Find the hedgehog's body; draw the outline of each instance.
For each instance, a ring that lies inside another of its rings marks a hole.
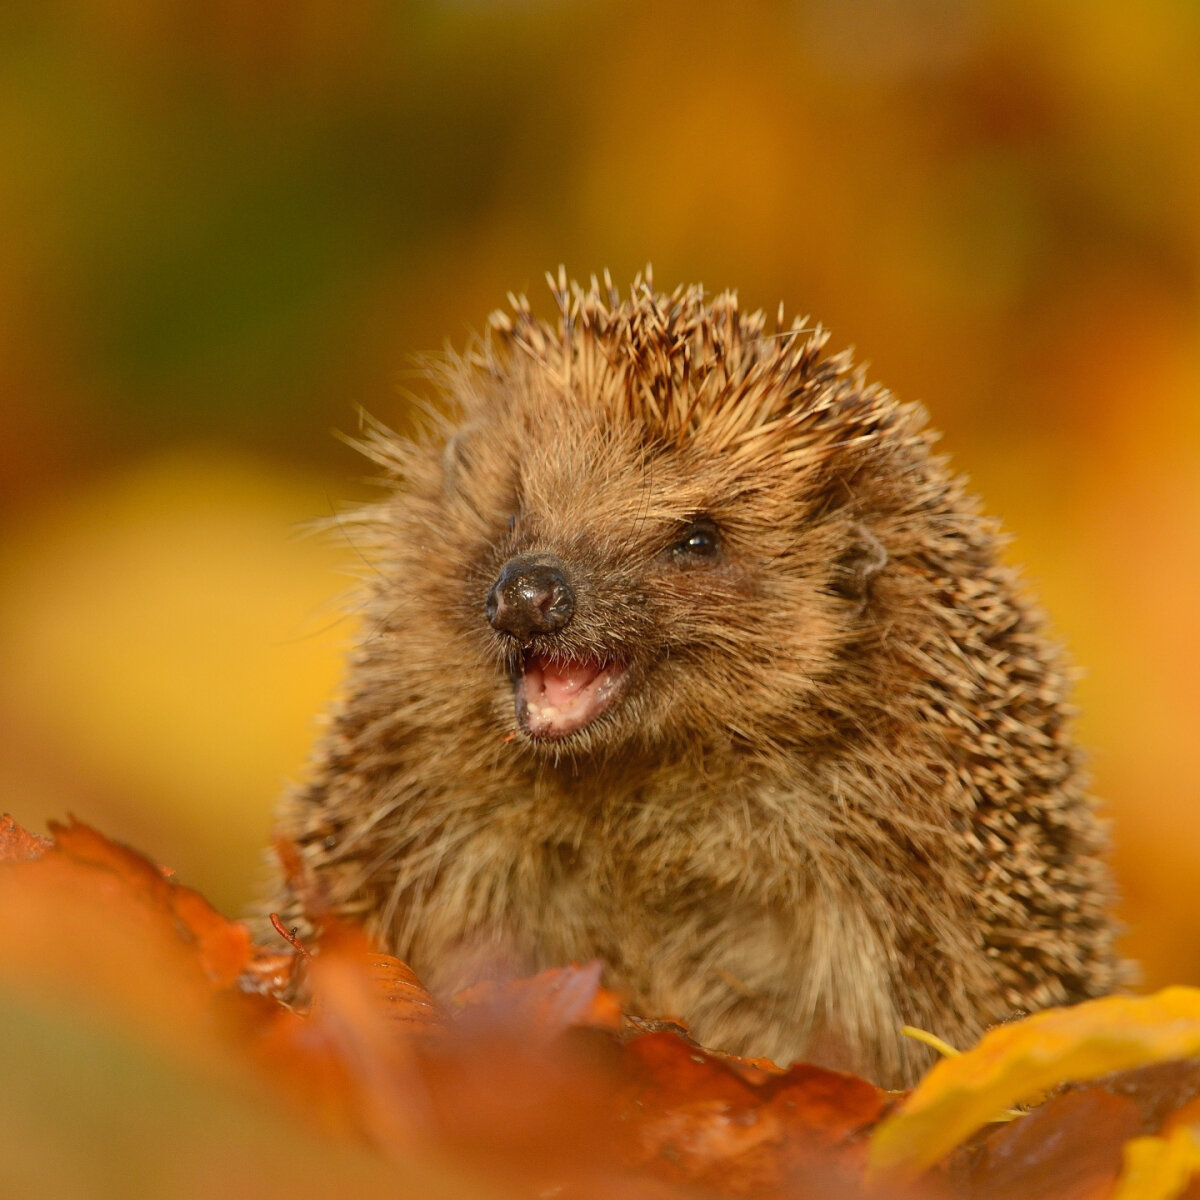
[[[822,337],[740,316],[732,296],[573,293],[560,286],[559,327],[536,323],[522,301],[483,348],[445,373],[453,426],[420,444],[379,438],[374,452],[403,482],[363,523],[376,540],[378,573],[346,691],[308,787],[288,800],[282,821],[336,911],[352,915],[436,988],[449,989],[488,968],[528,970],[598,956],[633,1012],[684,1018],[702,1043],[782,1061],[809,1057],[897,1084],[923,1059],[898,1032],[908,1022],[961,1042],[1015,1011],[1102,994],[1117,982],[1100,834],[1066,727],[1064,668],[996,555],[995,530],[931,451],[921,412],[864,383],[845,357],[821,360]],[[274,907],[300,915],[285,888]]]

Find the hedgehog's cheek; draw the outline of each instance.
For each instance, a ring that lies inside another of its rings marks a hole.
[[[553,740],[565,738],[587,727],[605,711],[623,688],[628,672],[628,665],[614,661],[556,660],[536,653],[527,656],[515,681],[515,704],[517,720],[522,730],[534,740]]]

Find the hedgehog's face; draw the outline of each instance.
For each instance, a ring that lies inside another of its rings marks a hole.
[[[648,445],[636,433],[583,425],[565,415],[536,430],[502,425],[472,429],[447,447],[441,503],[448,536],[463,538],[455,611],[458,634],[484,652],[472,658],[487,677],[469,679],[488,691],[496,721],[534,748],[577,755],[635,742],[653,747],[738,738],[760,740],[779,728],[791,729],[845,643],[847,615],[862,611],[863,590],[846,586],[865,561],[845,519],[829,516],[828,495],[817,480],[747,475],[696,447]],[[867,557],[880,553],[873,539]]]
[[[662,651],[651,622],[647,621],[649,595],[654,589],[653,575],[662,571],[716,571],[722,554],[720,531],[710,518],[696,515],[672,535],[674,540],[645,565],[642,580],[626,580],[633,590],[617,598],[618,604],[597,603],[598,576],[628,575],[625,570],[598,572],[579,562],[570,565],[554,553],[519,553],[505,561],[487,594],[483,612],[493,629],[509,642],[516,717],[520,730],[533,741],[562,741],[590,727],[621,699],[627,688],[646,682],[652,658]],[[580,640],[572,640],[567,630],[576,619],[591,627]],[[582,607],[590,603],[593,609],[608,610],[609,620],[600,623]],[[650,656],[638,652],[656,647]]]

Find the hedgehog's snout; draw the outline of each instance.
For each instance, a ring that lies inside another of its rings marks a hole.
[[[496,630],[514,637],[525,645],[533,634],[555,632],[565,627],[574,616],[576,603],[575,594],[558,560],[549,555],[519,555],[505,563],[487,595],[485,609],[487,620]]]

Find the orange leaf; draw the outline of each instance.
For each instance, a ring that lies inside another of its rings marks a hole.
[[[0,960],[7,989],[30,998],[49,997],[62,1004],[85,1004],[131,1021],[177,1051],[211,1061],[223,1051],[213,999],[216,987],[228,989],[249,952],[249,936],[242,927],[226,922],[195,894],[169,881],[153,863],[78,823],[57,828],[55,840],[38,858],[0,864]],[[235,1006],[242,999],[230,990]]]
[[[455,995],[454,1002],[461,1011],[482,1010],[494,1021],[504,1013],[507,1020],[529,1027],[531,1033],[550,1039],[570,1027],[589,1026],[617,1031],[621,1025],[620,1003],[615,994],[599,986],[604,966],[597,960],[584,964],[548,969],[530,978],[500,982],[485,981]]]
[[[30,860],[40,858],[53,844],[50,838],[29,833],[8,814],[2,814],[0,818],[0,862]]]
[[[55,848],[69,860],[96,868],[121,881],[147,903],[174,917],[177,933],[197,947],[201,966],[215,986],[230,987],[250,961],[251,939],[248,927],[244,923],[230,921],[219,913],[197,892],[175,882],[173,876],[132,849],[112,841],[85,824],[73,820],[68,824],[50,823]]]
[[[891,1105],[890,1097],[863,1079],[803,1064],[779,1074],[762,1073],[761,1082],[751,1082],[731,1057],[711,1054],[669,1032],[637,1037],[627,1048],[635,1084],[626,1096],[623,1113],[639,1130],[639,1161],[671,1180],[699,1183],[728,1195],[771,1195],[793,1178],[820,1176],[836,1195],[861,1178],[866,1152],[866,1133]]]
[[[176,884],[169,894],[172,909],[182,927],[194,938],[204,970],[217,987],[230,987],[247,968],[251,960],[252,942],[249,927],[241,921],[231,921],[221,915],[196,890]]]
[[[414,1030],[443,1030],[447,1020],[440,1006],[420,982],[411,968],[397,958],[381,954],[369,954],[366,960],[368,978],[375,992],[387,1005],[387,1015],[390,1019],[406,1023]]]

